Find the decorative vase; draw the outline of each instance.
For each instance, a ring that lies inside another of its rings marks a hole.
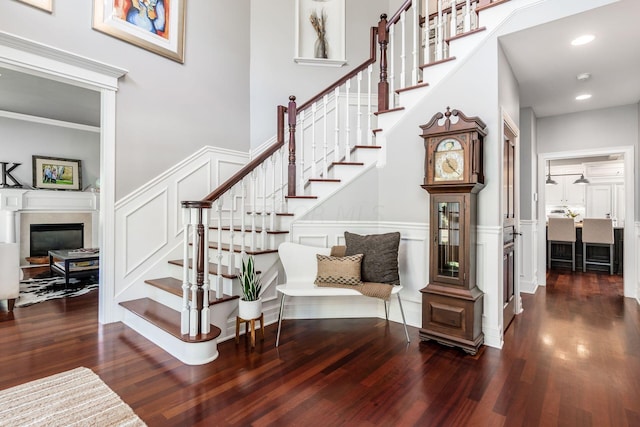
[[[319,58],[326,59],[328,58],[327,50],[327,42],[325,38],[320,38],[319,36],[316,40],[314,48],[315,48],[315,58]]]
[[[260,318],[262,311],[262,300],[260,297],[258,300],[252,301],[248,301],[241,299],[239,301],[238,313],[239,317],[245,320],[257,319]]]

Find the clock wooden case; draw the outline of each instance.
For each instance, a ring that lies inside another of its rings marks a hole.
[[[486,125],[477,117],[467,117],[461,112],[447,108],[445,112],[435,114],[427,124],[421,126],[425,147],[425,175],[422,187],[430,193],[430,232],[429,283],[422,291],[422,326],[419,338],[424,341],[433,340],[448,346],[457,346],[471,354],[476,354],[484,339],[482,328],[483,294],[476,285],[476,253],[477,193],[484,187],[483,160],[483,141],[486,134]]]

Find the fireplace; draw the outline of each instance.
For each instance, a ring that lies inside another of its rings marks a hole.
[[[76,249],[84,246],[84,223],[55,223],[53,224],[31,224],[29,240],[30,242],[30,257],[36,257],[47,256],[49,250],[68,249]]]

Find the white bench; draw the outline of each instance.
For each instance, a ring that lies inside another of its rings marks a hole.
[[[322,248],[287,242],[283,242],[278,249],[279,255],[285,271],[287,282],[276,287],[277,291],[282,294],[279,314],[276,347],[279,345],[279,341],[285,303],[285,296],[294,297],[298,296],[311,297],[334,296],[349,296],[362,295],[359,291],[352,289],[325,287],[319,287],[314,284],[317,273],[317,261],[316,254],[330,255],[332,248]],[[404,313],[399,293],[403,286],[393,286],[391,294],[397,296],[405,331],[407,342],[410,342]],[[384,301],[386,318],[388,321],[388,301]]]

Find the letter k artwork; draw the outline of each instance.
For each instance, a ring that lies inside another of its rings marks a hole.
[[[11,167],[7,169],[8,162],[0,162],[1,168],[1,174],[0,188],[9,187],[14,187],[18,188],[23,187],[16,178],[11,175],[12,171],[21,164],[19,163],[13,163]],[[7,179],[9,179],[15,184],[7,184]]]

